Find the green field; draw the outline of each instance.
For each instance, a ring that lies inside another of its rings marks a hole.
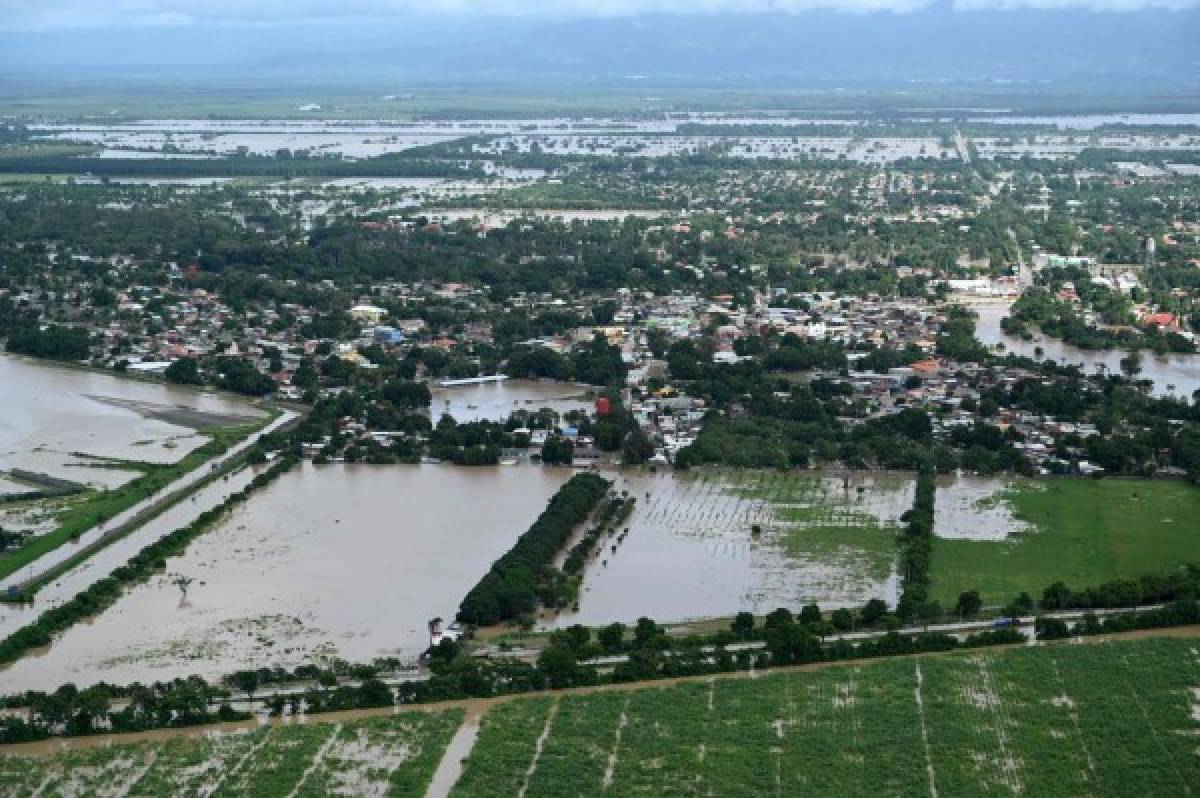
[[[454,794],[461,798],[523,794],[527,797],[577,795],[829,795],[932,795],[931,779],[939,796],[1183,795],[1200,784],[1200,759],[1194,749],[1200,723],[1192,717],[1200,666],[1191,641],[1155,640],[897,660],[758,678],[692,683],[672,687],[515,702],[490,711]]]
[[[1183,796],[1200,784],[1200,659],[1194,639],[1165,638],[909,657],[744,678],[701,679],[669,686],[521,698],[495,705],[483,716],[477,741],[466,760],[452,796],[681,795],[748,796],[770,795],[1057,796]],[[44,758],[0,757],[0,796],[46,795],[219,796],[422,795],[463,714],[460,710],[294,726],[79,750]]]
[[[1200,489],[1182,482],[1117,479],[1058,479],[1023,484],[1003,496],[1013,507],[1016,518],[1034,527],[1004,542],[936,539],[932,567],[934,594],[946,607],[952,607],[960,591],[978,589],[988,604],[1003,605],[1023,590],[1038,598],[1045,587],[1058,580],[1078,589],[1120,578],[1167,572],[1181,565],[1200,561]]]
[[[83,749],[49,759],[0,757],[0,796],[87,796],[112,795],[143,796],[236,796],[317,798],[333,794],[354,795],[423,796],[445,748],[462,718],[461,710],[438,713],[408,713],[398,716],[340,723],[280,727],[209,735],[200,739],[175,738],[168,741]]]

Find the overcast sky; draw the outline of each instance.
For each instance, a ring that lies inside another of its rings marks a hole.
[[[833,10],[853,13],[906,12],[930,8],[936,0],[0,0],[0,29],[12,31],[48,31],[93,28],[136,28],[222,25],[279,25],[338,21],[349,22],[444,14],[469,17],[487,15],[575,18],[625,16],[646,13],[710,14],[715,13],[757,14],[774,12],[797,13],[812,10]],[[1200,0],[945,0],[947,7],[960,11],[1004,9],[1070,9],[1111,12],[1196,9]]]

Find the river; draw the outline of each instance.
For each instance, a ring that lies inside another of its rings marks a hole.
[[[73,465],[81,461],[71,453],[82,452],[96,456],[166,463],[176,461],[208,440],[188,424],[259,419],[263,414],[244,401],[210,392],[113,376],[91,370],[66,367],[0,353],[0,470],[16,467],[48,473],[60,478],[111,487],[136,476],[136,472]]]
[[[972,306],[978,315],[976,326],[976,337],[987,346],[994,347],[998,342],[1005,345],[1005,351],[1034,358],[1037,346],[1043,350],[1042,359],[1070,365],[1081,365],[1088,374],[1095,374],[1095,364],[1102,364],[1113,374],[1121,374],[1120,361],[1127,353],[1121,350],[1084,350],[1045,335],[1035,334],[1031,341],[1007,334],[1000,328],[1000,322],[1009,312],[1010,305],[997,303]],[[1188,398],[1200,387],[1200,355],[1186,355],[1178,354],[1159,356],[1143,350],[1140,378],[1154,381],[1152,393],[1157,396],[1173,395]]]

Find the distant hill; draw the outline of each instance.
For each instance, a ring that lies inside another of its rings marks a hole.
[[[423,17],[419,22],[386,21],[368,27],[363,23],[218,29],[198,27],[0,34],[0,70],[9,75],[80,76],[185,72],[200,75],[300,81],[379,79],[430,82],[512,81],[535,82],[649,80],[719,84],[894,86],[959,82],[1181,86],[1200,87],[1200,10],[1105,13],[1073,11],[957,11],[936,7],[919,12],[858,14],[815,12],[792,15],[661,15],[545,22],[532,18]]]

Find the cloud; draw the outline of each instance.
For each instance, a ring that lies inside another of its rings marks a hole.
[[[615,17],[648,13],[707,14],[727,13],[748,14],[780,13],[797,14],[815,10],[854,13],[905,13],[927,9],[939,4],[938,0],[313,0],[311,0],[0,0],[0,29],[34,31],[73,29],[160,27],[218,25],[279,25],[312,23],[369,21],[433,15],[562,18]],[[1112,12],[1155,10],[1184,10],[1200,8],[1200,0],[950,0],[949,8],[960,11],[1003,10],[1071,10]]]

